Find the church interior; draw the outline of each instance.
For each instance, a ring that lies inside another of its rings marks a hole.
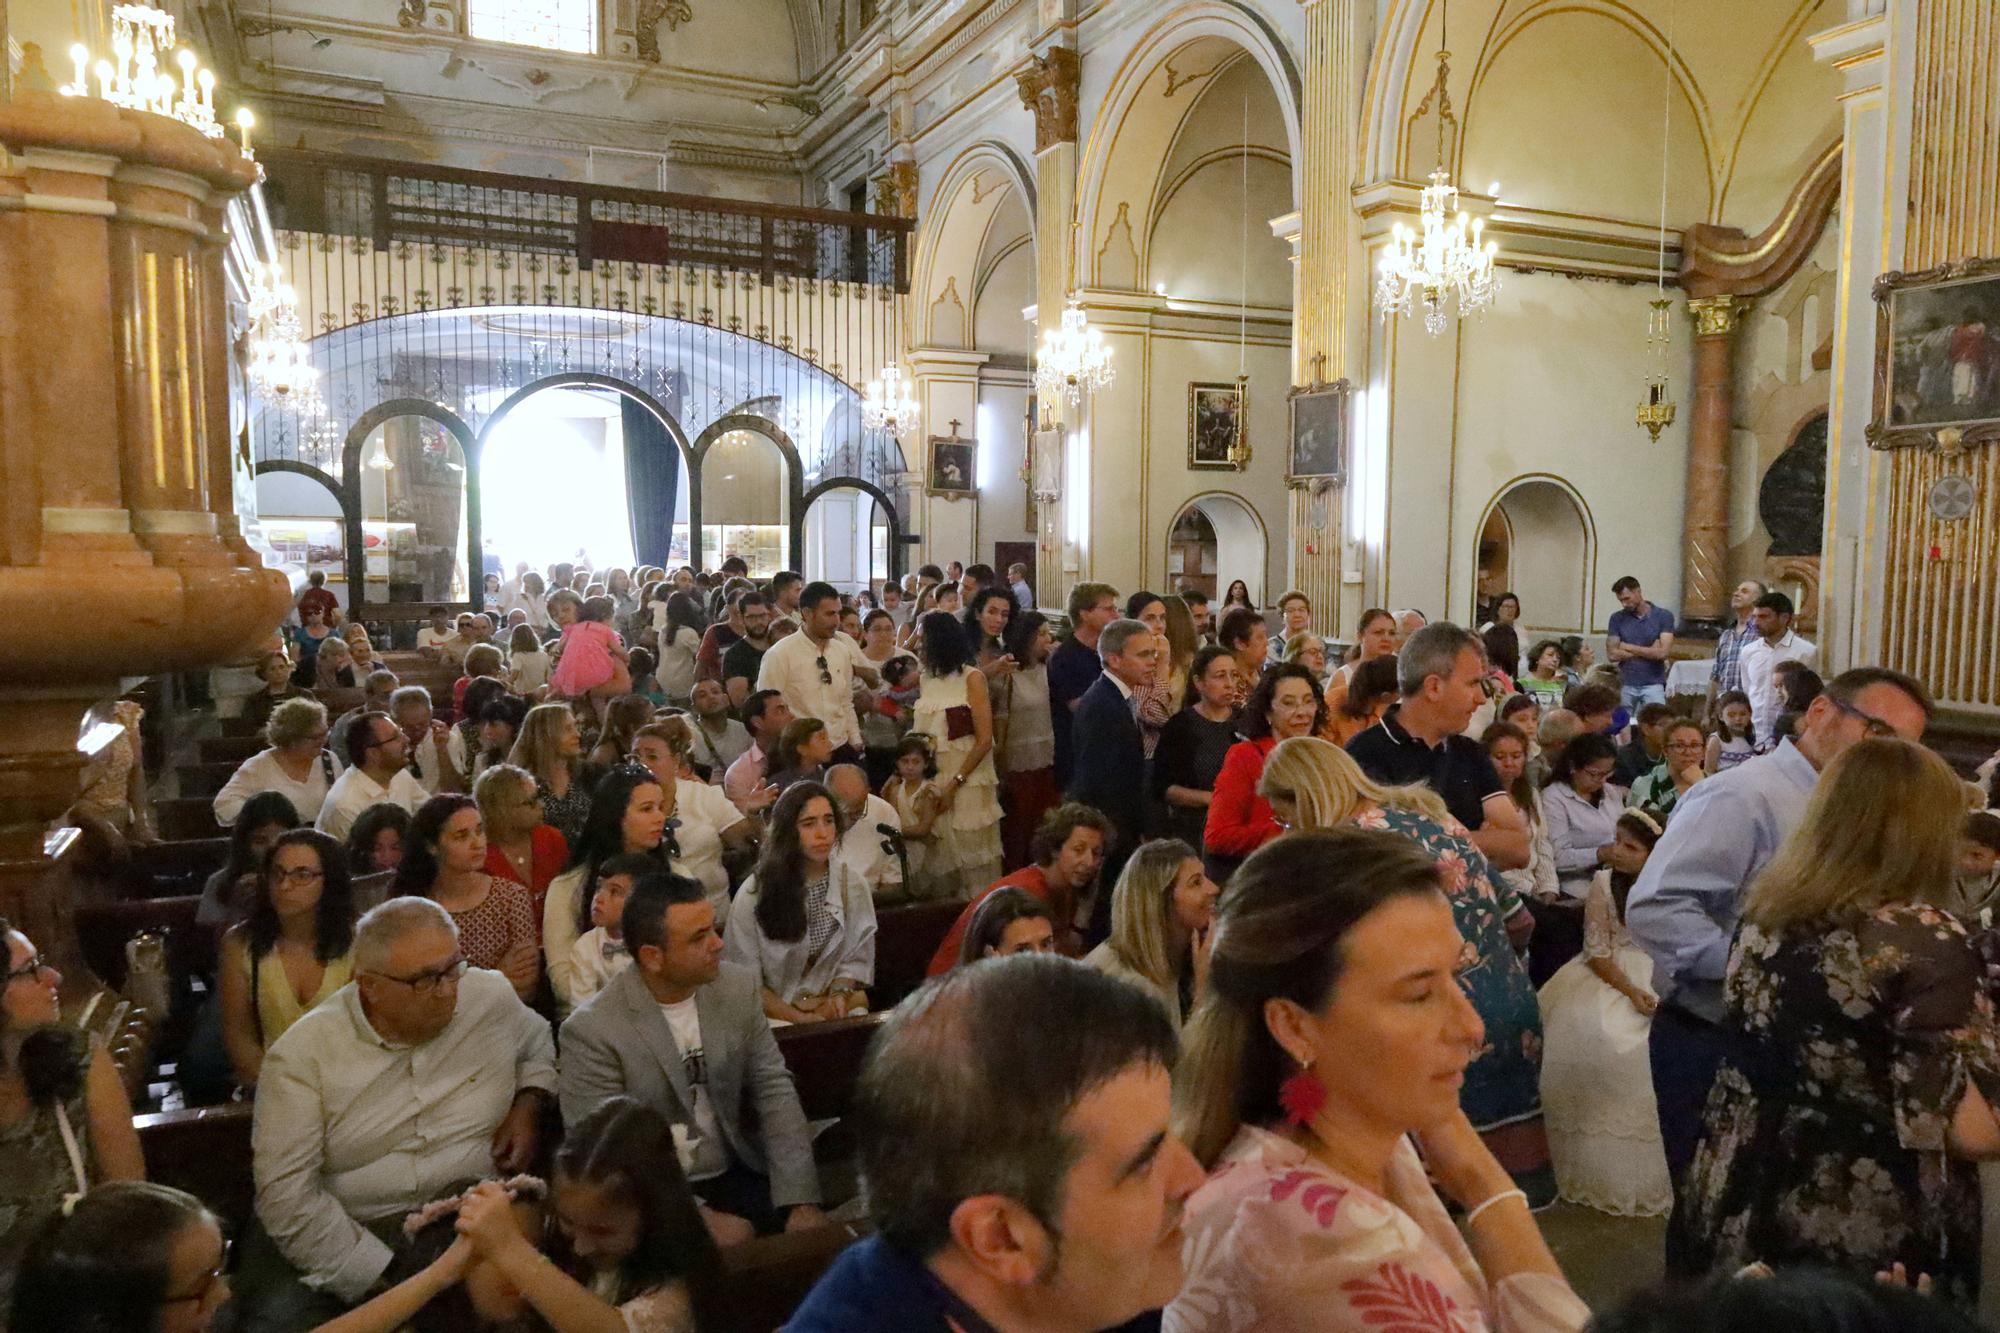
[[[1658,702],[1715,736],[1724,666],[1774,593],[1817,681],[1882,667],[1927,688],[1925,745],[1974,784],[2000,741],[2000,11],[1990,0],[37,0],[5,0],[0,203],[0,916],[61,975],[62,1016],[111,1054],[150,1178],[191,1192],[239,1238],[266,1205],[248,1095],[202,1104],[177,1080],[232,949],[199,906],[204,884],[244,855],[216,796],[278,738],[263,679],[297,641],[311,590],[402,684],[427,686],[440,729],[482,726],[463,702],[473,663],[443,637],[464,613],[513,609],[546,641],[557,570],[624,571],[583,604],[666,580],[640,616],[665,713],[698,708],[664,670],[676,569],[699,602],[731,572],[764,589],[827,584],[859,618],[890,609],[899,653],[913,618],[883,601],[967,573],[967,628],[994,582],[1063,642],[1108,587],[1123,618],[1154,601],[1252,611],[1281,663],[1308,637],[1316,703],[1384,609],[1401,625],[1511,626],[1517,658],[1488,664],[1532,698],[1544,640],[1576,675],[1634,660],[1615,618],[1667,613],[1656,695],[1619,695],[1628,746]],[[778,1328],[869,1221],[847,1120],[870,1041],[966,904],[962,894],[881,908],[869,1014],[776,1029],[807,1115],[834,1225],[723,1248],[718,1328]],[[1662,1277],[1666,1224],[1565,1199],[1534,1215],[1571,1288],[1602,1311]],[[363,653],[320,695],[326,719],[379,716]],[[582,708],[584,743],[623,761],[610,714]],[[14,1090],[0,1088],[0,1158],[13,1147]],[[2000,1289],[2000,1187],[1985,1244]],[[9,1008],[0,1073],[23,1058]]]

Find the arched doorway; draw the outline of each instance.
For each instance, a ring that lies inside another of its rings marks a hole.
[[[1475,597],[1482,600],[1510,590],[1521,600],[1523,631],[1582,632],[1596,622],[1592,593],[1596,555],[1594,524],[1580,496],[1560,478],[1537,476],[1513,481],[1496,496],[1482,519],[1474,581]]]
[[[892,508],[873,489],[836,479],[813,490],[805,508],[802,533],[801,571],[808,580],[823,580],[846,592],[869,590],[897,574],[899,535]]]
[[[1164,588],[1175,589],[1184,584],[1204,591],[1211,599],[1218,599],[1233,581],[1242,579],[1254,604],[1263,605],[1268,540],[1261,519],[1243,499],[1229,493],[1217,492],[1195,497],[1181,509],[1170,526],[1166,552]]]
[[[705,433],[695,450],[701,491],[696,513],[698,558],[704,565],[716,566],[733,555],[746,560],[752,578],[766,578],[782,569],[795,568],[794,516],[803,514],[795,456],[761,417],[740,415],[722,418]]]
[[[324,573],[329,590],[346,602],[347,598],[346,522],[337,480],[318,469],[295,462],[269,461],[258,464],[253,472],[258,521],[265,542],[286,569]]]
[[[461,419],[430,401],[397,398],[362,415],[348,432],[342,459],[342,504],[346,525],[350,609],[358,617],[403,620],[421,618],[431,605],[470,605],[481,564],[476,480],[468,465],[476,438]]]

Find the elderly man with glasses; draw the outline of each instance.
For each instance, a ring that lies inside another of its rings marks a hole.
[[[259,1083],[252,1126],[257,1218],[246,1239],[237,1289],[246,1330],[311,1329],[365,1298],[382,1283],[407,1213],[470,1179],[521,1172],[534,1160],[538,1122],[557,1085],[553,1043],[547,1023],[523,1005],[500,973],[467,968],[451,916],[433,901],[393,898],[365,915],[355,929],[352,982],[299,1020],[270,1047]]]

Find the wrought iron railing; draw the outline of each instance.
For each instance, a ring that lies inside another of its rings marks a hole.
[[[566,256],[585,272],[600,262],[727,269],[758,276],[766,284],[782,278],[863,283],[907,293],[912,220],[629,189],[298,150],[267,149],[259,153],[267,171],[266,195],[277,230],[365,239],[381,250],[403,244],[519,251]]]

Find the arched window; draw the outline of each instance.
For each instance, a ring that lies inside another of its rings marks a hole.
[[[571,52],[596,53],[598,0],[468,0],[468,31],[473,38]]]

